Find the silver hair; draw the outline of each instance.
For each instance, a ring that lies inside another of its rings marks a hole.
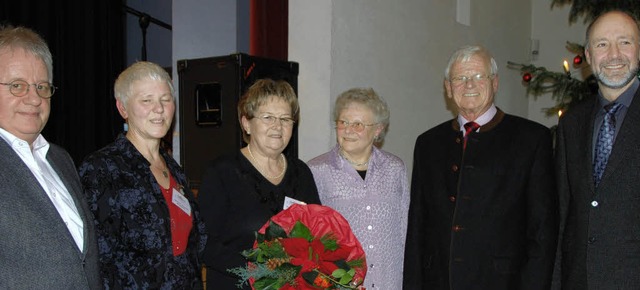
[[[48,75],[48,80],[51,84],[53,80],[53,62],[51,53],[46,42],[39,34],[28,28],[18,26],[17,28],[10,25],[6,26],[0,26],[0,50],[5,49],[22,49],[30,53],[43,61],[47,69]]]
[[[489,61],[490,65],[489,69],[491,75],[498,75],[498,67],[496,61],[487,49],[481,46],[475,45],[470,46],[464,46],[458,49],[453,53],[449,59],[447,66],[445,70],[445,79],[449,80],[450,76],[450,70],[453,65],[456,61],[460,61],[464,62],[469,61],[472,56],[479,55],[486,57]]]
[[[380,133],[374,141],[379,143],[383,141],[390,121],[390,112],[387,104],[384,99],[380,96],[371,88],[352,88],[340,94],[336,100],[333,113],[334,117],[334,120],[337,120],[340,114],[349,104],[354,103],[362,104],[372,111],[375,119],[375,123],[382,125],[383,127]]]
[[[134,82],[141,80],[153,80],[166,82],[170,89],[172,96],[175,96],[170,76],[165,69],[154,63],[151,62],[139,61],[130,66],[121,73],[116,80],[114,86],[114,90],[115,98],[125,105],[132,92],[132,86]]]

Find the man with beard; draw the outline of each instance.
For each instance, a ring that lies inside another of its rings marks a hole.
[[[587,28],[585,48],[585,56],[598,82],[598,94],[577,105],[562,116],[558,126],[556,157],[560,198],[560,237],[554,277],[554,289],[640,289],[640,207],[640,93],[637,75],[640,56],[640,31],[637,20],[630,14],[620,11],[609,11],[600,15]]]

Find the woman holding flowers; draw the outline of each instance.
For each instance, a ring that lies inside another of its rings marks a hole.
[[[316,187],[311,172],[305,163],[296,158],[288,158],[282,153],[288,144],[299,116],[299,108],[297,98],[291,86],[284,81],[274,81],[269,78],[255,81],[238,103],[238,115],[246,146],[234,154],[217,158],[205,171],[198,196],[209,237],[209,241],[206,247],[203,261],[207,268],[207,281],[217,289],[235,289],[238,278],[226,270],[246,265],[246,261],[240,252],[253,246],[256,231],[273,216],[291,203],[320,203]]]
[[[374,146],[382,141],[389,122],[389,111],[386,103],[370,88],[354,88],[342,93],[335,102],[334,113],[336,125],[337,145],[330,151],[311,160],[308,164],[313,173],[322,204],[337,210],[348,220],[355,235],[363,246],[366,256],[368,270],[363,286],[367,289],[402,289],[403,259],[409,201],[409,190],[405,165],[401,159]]]

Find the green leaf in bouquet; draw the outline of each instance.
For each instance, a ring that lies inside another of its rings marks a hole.
[[[265,258],[287,258],[288,256],[279,240],[275,240],[274,241],[262,243],[258,246],[262,249],[264,256],[265,254]]]
[[[338,247],[337,241],[333,235],[329,234],[325,234],[325,235],[320,238],[322,239],[320,239],[325,248],[325,249],[333,251],[335,251]]]
[[[285,238],[287,237],[286,233],[283,228],[279,225],[270,220],[269,222],[269,226],[267,227],[265,231],[265,235],[264,239],[268,241],[275,240],[273,239],[280,238]]]
[[[314,285],[314,281],[319,274],[320,273],[313,271],[309,271],[311,272],[305,272],[301,274],[301,275],[306,282],[310,285]]]
[[[334,270],[331,275],[332,276],[336,278],[340,278],[344,276],[348,272],[344,269],[339,268],[335,270]]]
[[[251,262],[255,262],[260,254],[261,250],[262,249],[257,248],[255,249],[242,250],[241,255]]]
[[[278,239],[271,241],[266,241],[258,244],[256,248],[243,251],[242,254],[248,261],[252,262],[263,263],[272,258],[287,258],[288,256]]]
[[[254,283],[253,287],[257,290],[277,290],[281,288],[285,283],[276,278],[264,277],[265,278],[257,279]]]
[[[338,260],[334,262],[333,263],[340,269],[345,269],[343,270],[347,271],[352,269],[351,265],[344,260],[340,259],[342,260]]]
[[[313,237],[309,229],[309,228],[299,221],[296,221],[296,222],[290,233],[290,237],[295,238],[303,238],[307,240],[308,241],[312,241]]]
[[[347,263],[349,267],[354,268],[359,268],[364,266],[364,260],[362,259],[355,259],[348,262]],[[336,263],[337,265],[337,262]]]
[[[356,269],[352,268],[348,271],[347,272],[351,277],[355,276],[355,270]]]
[[[345,275],[344,275],[340,278],[339,283],[342,285],[347,285],[353,280],[353,276],[348,274],[349,273],[345,273]]]
[[[263,234],[258,233],[260,232],[255,232],[256,239],[257,243],[261,243],[264,242],[265,239],[265,235]]]
[[[281,265],[280,265],[277,270],[279,277],[284,281],[292,281],[297,277],[299,273],[302,268],[302,266],[296,266],[289,263],[285,263]]]

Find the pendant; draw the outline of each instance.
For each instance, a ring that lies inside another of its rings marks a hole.
[[[162,173],[165,178],[168,178],[168,174],[166,170],[163,170]]]

